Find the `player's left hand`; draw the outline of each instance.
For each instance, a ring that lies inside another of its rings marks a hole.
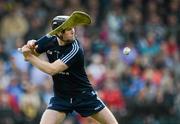
[[[26,46],[30,49],[32,54],[36,56],[40,56],[39,55],[36,51],[36,50],[38,46],[39,45],[34,44],[38,41],[34,40],[29,40],[26,45],[28,45]]]
[[[26,45],[24,45],[21,50],[22,50],[23,55],[25,60],[28,61],[30,56],[33,55],[31,53],[31,49]]]

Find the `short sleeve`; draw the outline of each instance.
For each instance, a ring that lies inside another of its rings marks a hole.
[[[38,41],[34,44],[38,45],[37,50],[36,48],[36,52],[40,54],[47,51],[49,49],[53,46],[54,46],[55,42],[56,44],[55,40],[56,42],[56,37],[54,36],[50,36],[46,35],[44,36],[37,40]]]
[[[62,62],[69,66],[70,66],[74,63],[80,60],[81,58],[81,51],[77,41],[74,41],[74,42],[71,47],[72,48],[68,49],[60,59]]]

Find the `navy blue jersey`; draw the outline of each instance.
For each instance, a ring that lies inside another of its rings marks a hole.
[[[60,72],[52,76],[54,84],[53,87],[55,95],[59,96],[63,96],[72,97],[77,95],[84,91],[90,90],[94,90],[93,89],[87,77],[84,66],[84,56],[83,49],[79,43],[79,41],[78,40],[74,40],[73,42],[63,46],[58,45],[57,37],[55,36],[48,38],[47,43],[45,44],[39,43],[38,45],[37,52],[40,53],[46,52],[46,54],[48,58],[50,63],[51,63],[59,59],[68,66],[68,69],[62,72]]]

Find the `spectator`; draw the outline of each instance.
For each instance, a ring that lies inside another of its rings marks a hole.
[[[39,114],[46,108],[47,101],[52,94],[52,88],[49,84],[49,78],[44,74],[31,67],[31,65],[23,60],[22,56],[16,49],[22,46],[27,40],[34,39],[38,39],[49,31],[52,17],[59,15],[65,15],[70,13],[75,10],[82,10],[90,14],[92,18],[92,25],[87,27],[77,27],[78,35],[83,42],[86,66],[90,79],[93,84],[94,88],[98,90],[107,105],[111,107],[120,123],[127,123],[136,124],[140,123],[179,124],[180,109],[179,105],[180,101],[179,85],[180,81],[180,55],[179,51],[180,47],[179,41],[180,37],[180,17],[179,0],[113,0],[90,0],[86,1],[80,0],[38,0],[34,1],[28,0],[10,0],[6,1],[0,1],[0,92],[0,124],[22,124],[27,123],[39,124]],[[64,123],[86,123],[84,124],[97,123],[90,119],[85,121],[75,113],[64,121]],[[132,49],[129,55],[122,54],[122,50],[126,45]]]

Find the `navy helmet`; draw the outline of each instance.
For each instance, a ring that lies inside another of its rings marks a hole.
[[[69,16],[57,16],[53,18],[52,23],[52,29],[54,30],[56,28],[69,18]]]

